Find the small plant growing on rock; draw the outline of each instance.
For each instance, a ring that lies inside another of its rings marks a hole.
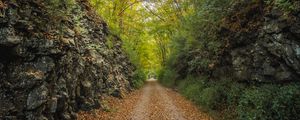
[[[268,5],[274,5],[275,7],[280,9],[286,12],[290,12],[295,10],[296,9],[293,3],[294,2],[292,2],[289,0],[265,0],[265,3]]]

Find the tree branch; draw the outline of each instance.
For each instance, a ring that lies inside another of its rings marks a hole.
[[[137,1],[134,2],[130,4],[123,9],[122,10],[118,15],[119,16],[120,16],[129,8],[135,4],[141,2],[137,0]]]
[[[163,21],[166,22],[165,19],[160,16],[154,12],[150,9],[149,10],[148,6],[145,6],[145,7],[149,12],[157,17]]]

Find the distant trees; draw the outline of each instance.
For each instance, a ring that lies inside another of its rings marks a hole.
[[[123,39],[124,43],[123,47],[131,57],[131,60],[139,67],[145,69],[151,69],[158,68],[165,63],[169,53],[169,44],[172,35],[178,28],[179,21],[181,16],[183,16],[182,0],[150,0],[146,1],[138,0],[113,0],[109,1],[105,0],[91,0],[92,5],[96,8],[99,13],[103,18],[108,23],[112,33],[119,35]]]

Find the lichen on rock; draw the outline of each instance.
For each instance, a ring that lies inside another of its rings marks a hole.
[[[121,39],[115,38],[114,45],[111,49],[106,43],[110,34],[107,28],[106,23],[91,10],[88,2],[84,0],[71,0],[69,2],[58,0],[53,1],[43,0],[36,1],[28,0],[18,0],[14,1],[4,0],[0,0],[7,5],[7,8],[0,8],[3,16],[0,16],[0,85],[0,119],[60,120],[76,118],[76,112],[82,110],[90,110],[103,106],[99,99],[112,94],[110,91],[121,91],[121,93],[127,92],[132,89],[129,83],[132,76],[132,71],[134,68],[120,47]],[[58,2],[57,6],[51,7],[52,2]],[[58,11],[60,14],[53,14]]]

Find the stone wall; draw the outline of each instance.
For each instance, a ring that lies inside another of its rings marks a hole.
[[[0,101],[0,119],[9,119],[52,120],[75,119],[77,110],[89,110],[102,107],[101,98],[109,95],[113,95],[117,97],[122,97],[126,91],[131,90],[130,81],[133,68],[126,55],[122,52],[120,39],[116,37],[106,37],[110,35],[106,24],[94,13],[86,0],[68,0],[69,2],[53,0],[18,0],[14,1],[6,0],[0,0]],[[108,46],[106,42],[110,38],[114,46]]]

